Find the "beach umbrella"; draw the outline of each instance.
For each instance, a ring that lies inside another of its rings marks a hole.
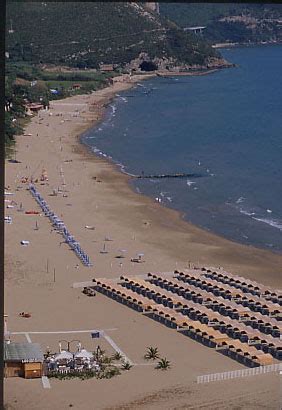
[[[144,255],[144,253],[139,253],[138,256],[139,260],[141,260]]]
[[[103,248],[100,252],[101,254],[105,254],[109,252],[106,250],[106,247],[105,242]]]
[[[124,249],[120,249],[118,250],[120,254],[119,253],[118,258],[123,258],[126,256],[124,254],[128,251]]]
[[[114,240],[109,237],[105,237],[104,241],[112,241]]]

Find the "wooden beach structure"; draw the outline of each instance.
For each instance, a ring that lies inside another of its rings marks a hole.
[[[193,300],[194,302],[202,304],[220,313],[225,316],[226,315],[233,319],[236,319],[261,331],[268,334],[271,334],[275,337],[279,337],[282,329],[279,323],[275,319],[265,316],[258,312],[252,312],[249,308],[236,303],[229,299],[225,299],[221,296],[215,296],[214,294],[190,284],[179,282],[175,277],[174,279],[172,272],[170,276],[158,274],[153,274],[149,273],[148,276],[151,283],[155,283],[161,287],[183,296],[189,300]]]
[[[43,373],[43,362],[44,358],[43,353],[39,344],[35,343],[20,343],[4,342],[4,377],[21,377],[29,379],[34,378],[38,378],[42,377]]]
[[[278,321],[282,320],[282,311],[280,305],[270,300],[266,300],[262,299],[258,296],[251,294],[247,291],[235,288],[227,284],[219,283],[215,280],[203,277],[198,273],[196,274],[186,271],[177,273],[177,278],[182,281],[190,284],[213,293],[216,296],[222,296],[223,298],[232,300],[236,303],[247,307],[256,312],[259,312],[263,314],[274,318],[278,320]]]
[[[122,275],[121,279],[125,281],[124,286],[155,301],[155,302],[174,309],[189,317],[190,319],[198,321],[224,333],[233,338],[237,338],[247,343],[254,344],[260,348],[264,348],[267,352],[271,350],[272,347],[280,348],[282,344],[280,340],[269,335],[263,335],[258,331],[243,323],[238,322],[210,309],[210,308],[205,305],[195,303],[164,289],[161,289],[157,286],[137,277],[130,277]]]
[[[279,320],[281,313],[280,305],[274,300],[267,298],[262,298],[256,294],[257,288],[265,295],[269,295],[265,287],[252,285],[253,293],[248,292],[251,284],[240,278],[240,286],[224,283],[211,276],[209,272],[198,269],[191,269],[181,272],[151,273],[133,276],[124,274],[117,279],[109,279],[105,278],[93,279],[93,289],[98,291],[164,325],[196,340],[209,347],[214,348],[220,352],[250,367],[270,365],[282,359],[282,341],[280,340],[281,328]],[[272,295],[279,296],[279,291],[271,290]]]
[[[266,300],[269,300],[282,306],[282,291],[278,290],[270,289],[267,287],[254,281],[249,280],[237,275],[231,275],[230,273],[223,271],[218,271],[214,269],[202,268],[201,270],[203,275],[208,278],[210,278],[219,282],[227,284],[233,287],[241,289],[245,292],[247,292],[260,297]]]

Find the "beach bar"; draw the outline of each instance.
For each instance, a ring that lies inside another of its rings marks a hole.
[[[4,342],[4,377],[21,377],[29,379],[34,378],[38,378],[42,377],[43,373],[43,362],[44,358],[43,353],[39,344],[35,343],[12,343]]]

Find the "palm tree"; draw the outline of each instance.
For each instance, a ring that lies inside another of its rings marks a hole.
[[[158,348],[156,347],[148,347],[147,350],[146,355],[145,353],[144,357],[146,360],[150,360],[150,359],[154,360],[158,358],[159,358]]]
[[[108,356],[101,356],[100,359],[100,363],[107,364],[111,364],[113,360],[113,358]]]
[[[93,352],[94,357],[97,361],[102,360],[102,359],[105,354],[105,350],[101,349],[100,346],[97,346],[96,350],[97,351]]]
[[[132,365],[127,361],[122,364],[122,369],[125,370],[130,370],[132,367]]]
[[[112,357],[113,359],[119,361],[117,360],[121,360],[123,356],[118,352],[116,352]]]
[[[165,370],[169,369],[171,366],[170,362],[165,358],[161,358],[156,367],[156,369],[160,369]]]

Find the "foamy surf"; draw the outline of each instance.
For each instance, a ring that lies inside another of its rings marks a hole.
[[[165,197],[165,194],[169,192],[160,192],[160,196],[163,197]]]
[[[94,147],[93,146],[92,151],[95,153],[99,153],[100,151],[98,148]]]
[[[187,180],[186,183],[188,187],[189,185],[189,187],[193,185],[194,184],[196,183],[193,181]]]
[[[240,211],[240,213],[247,216],[251,216],[255,215],[255,212],[249,211],[241,208]]]
[[[236,200],[236,204],[242,203],[246,198],[242,196],[240,197]]]
[[[115,105],[110,105],[112,111],[112,115],[113,114],[116,112],[117,108]]]
[[[272,227],[280,230],[281,232],[282,230],[282,222],[276,220],[264,218],[261,218],[251,217],[255,220],[266,224],[272,226]]]
[[[125,170],[126,168],[127,167],[123,164],[119,162],[115,162],[115,166],[116,164],[120,169],[121,172],[127,175],[132,177],[136,177],[136,175],[129,172]],[[113,158],[109,156],[108,158]]]

